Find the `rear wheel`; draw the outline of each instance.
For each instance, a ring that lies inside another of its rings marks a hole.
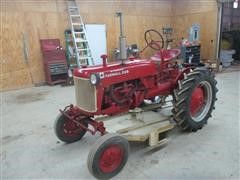
[[[207,69],[195,69],[195,70],[187,74],[183,80],[179,81],[179,86],[174,92],[174,107],[173,112],[175,121],[183,130],[188,131],[196,131],[204,126],[211,115],[216,99],[217,88],[216,87],[217,82],[216,81],[213,73]]]
[[[55,129],[55,133],[58,138],[62,141],[67,143],[71,143],[79,140],[85,135],[86,131],[85,129],[84,129],[75,122],[69,119],[61,113],[60,113],[56,119],[54,129]],[[78,122],[81,123],[83,126],[88,127],[87,119],[82,119]],[[66,113],[68,113],[67,111]]]
[[[91,174],[97,178],[102,179],[107,179],[111,178],[116,175],[122,170],[126,163],[128,158],[129,152],[129,144],[127,140],[123,137],[117,134],[112,133],[110,134],[106,134],[98,139],[91,149],[89,154],[88,157],[88,168]]]

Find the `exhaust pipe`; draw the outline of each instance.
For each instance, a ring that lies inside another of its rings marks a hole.
[[[117,11],[116,16],[120,18],[120,29],[119,44],[120,56],[120,60],[122,60],[122,64],[123,64],[123,60],[126,60],[127,58],[127,53],[126,44],[127,46],[126,40],[126,36],[124,36],[123,29],[124,28],[123,25],[123,14],[122,12],[118,12]]]

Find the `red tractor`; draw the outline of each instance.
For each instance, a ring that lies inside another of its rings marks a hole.
[[[123,137],[117,134],[107,134],[107,130],[104,125],[104,121],[95,119],[101,115],[102,118],[122,114],[142,105],[145,99],[154,100],[155,97],[161,97],[161,103],[164,103],[165,97],[172,96],[172,100],[173,108],[172,107],[173,118],[178,126],[185,131],[196,131],[204,126],[211,115],[216,99],[217,90],[215,77],[211,69],[204,67],[197,67],[192,64],[179,64],[174,60],[180,53],[180,49],[163,49],[164,45],[163,39],[160,33],[155,30],[149,30],[144,33],[147,46],[157,51],[152,57],[146,59],[142,59],[131,57],[124,61],[110,63],[106,63],[107,55],[102,56],[103,61],[102,65],[88,67],[84,66],[74,70],[74,78],[76,98],[76,105],[71,105],[62,110],[56,121],[55,130],[57,137],[64,142],[69,143],[77,141],[81,139],[88,130],[93,135],[99,131],[102,137],[90,152],[88,160],[88,166],[91,173],[98,178],[110,178],[117,174],[124,166],[127,160],[129,149],[128,141]],[[152,39],[157,36],[160,39]]]

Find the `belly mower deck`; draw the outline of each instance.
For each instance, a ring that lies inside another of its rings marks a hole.
[[[171,117],[172,116],[161,113],[153,111],[144,111],[144,109],[137,108],[133,110],[132,110],[127,113],[112,117],[101,117],[99,120],[103,121],[107,130],[108,133],[116,133],[121,135],[127,139],[129,141],[136,141],[143,142],[148,140],[149,145],[151,146],[155,146],[162,143],[164,141],[163,140],[160,135],[161,134],[166,132],[170,130],[174,127],[174,124],[170,122]],[[98,119],[97,117],[96,120],[98,120]]]

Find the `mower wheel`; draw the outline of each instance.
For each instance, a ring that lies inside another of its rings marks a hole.
[[[116,175],[122,170],[126,163],[128,159],[129,151],[129,144],[127,140],[123,137],[117,134],[113,133],[108,133],[110,134],[105,134],[104,136],[100,137],[92,147],[89,153],[88,158],[88,168],[89,170],[92,175],[99,179],[107,179],[111,178]]]
[[[161,102],[161,97],[160,96],[156,96],[152,99],[144,99],[143,103],[145,104],[143,105],[147,105],[158,104]]]
[[[67,143],[71,143],[79,140],[85,135],[86,131],[86,130],[81,127],[75,122],[69,119],[61,113],[57,116],[57,117],[55,121],[55,125],[54,127],[56,136],[62,141]],[[83,126],[88,127],[87,119],[81,119],[81,121],[79,121]]]
[[[211,115],[214,108],[215,101],[217,100],[216,96],[217,90],[216,86],[217,82],[214,75],[209,69],[198,68],[185,75],[183,80],[179,81],[179,85],[177,89],[174,90],[174,107],[173,111],[174,119],[178,125],[185,131],[196,131],[204,126]]]

